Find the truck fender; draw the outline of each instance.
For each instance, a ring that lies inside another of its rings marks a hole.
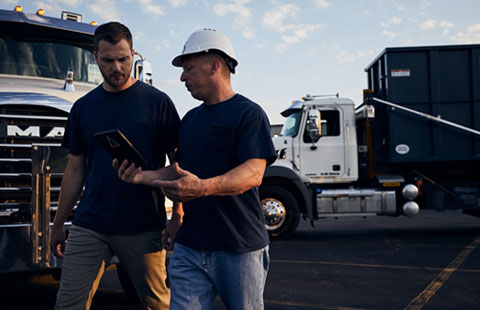
[[[294,195],[297,200],[301,210],[305,210],[307,217],[311,220],[313,220],[313,209],[312,200],[313,194],[311,190],[305,185],[297,174],[290,169],[285,167],[275,166],[270,166],[266,168],[263,179],[262,185],[276,185],[286,187],[285,189],[290,191]],[[306,206],[303,209],[302,206]]]

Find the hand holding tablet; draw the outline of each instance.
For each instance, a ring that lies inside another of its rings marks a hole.
[[[126,159],[131,163],[133,163],[138,167],[147,165],[147,161],[119,129],[114,129],[94,134],[95,139],[99,142],[110,155],[118,160],[120,164]]]

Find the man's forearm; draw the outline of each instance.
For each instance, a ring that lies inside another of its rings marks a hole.
[[[64,225],[65,221],[67,220],[68,216],[71,212],[72,211],[75,204],[76,203],[66,203],[64,199],[61,203],[60,200],[58,206],[55,217],[53,225],[57,227],[60,226]]]
[[[180,202],[173,202],[172,215],[172,220],[177,220],[181,223],[183,220],[183,214],[184,216],[183,208],[183,204]]]
[[[54,226],[62,226],[68,217],[76,203],[84,184],[84,169],[82,159],[77,159],[72,160],[71,157],[69,161],[65,170],[64,175],[61,186],[58,206],[56,214],[54,220]]]
[[[201,196],[208,196],[219,195],[223,196],[230,195],[239,195],[254,187],[258,186],[261,184],[266,165],[266,159],[250,159],[241,165],[220,176],[202,180],[202,191]]]
[[[82,182],[70,182],[72,181],[62,182],[62,183],[58,206],[56,214],[54,220],[54,225],[59,226],[63,225],[66,220],[73,209],[76,203],[81,191],[83,187],[83,179]]]

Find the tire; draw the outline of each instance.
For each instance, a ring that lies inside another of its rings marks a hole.
[[[290,237],[295,231],[299,223],[300,215],[298,204],[292,194],[288,191],[281,187],[271,186],[260,187],[260,197],[265,219],[265,224],[271,239],[284,239]]]
[[[125,268],[120,264],[116,264],[116,268],[118,277],[122,288],[127,296],[129,301],[136,302],[140,303],[140,300],[138,296],[135,288]]]

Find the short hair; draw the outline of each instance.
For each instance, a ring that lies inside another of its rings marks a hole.
[[[95,31],[94,35],[94,39],[95,51],[99,51],[98,50],[99,41],[103,40],[109,42],[107,43],[116,44],[123,39],[127,41],[131,49],[133,48],[133,42],[132,35],[129,29],[124,25],[118,22],[109,22],[99,26]]]
[[[231,62],[231,58],[221,51],[219,50],[213,49],[203,52],[202,52],[198,54],[203,54],[219,60],[224,63],[226,67],[230,73],[235,73],[235,68],[232,61]]]

